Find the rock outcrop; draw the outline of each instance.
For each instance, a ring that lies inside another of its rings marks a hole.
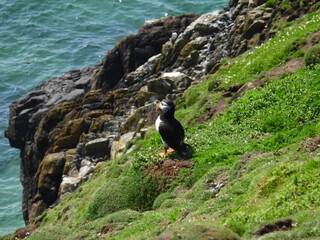
[[[100,161],[105,161],[120,155],[126,147],[126,142],[131,141],[135,136],[143,134],[145,128],[153,124],[156,116],[153,110],[155,101],[165,98],[177,99],[191,85],[202,80],[204,76],[217,70],[222,58],[237,56],[251,47],[253,43],[261,42],[274,34],[270,29],[271,22],[280,17],[287,16],[287,21],[295,18],[290,12],[284,12],[277,6],[265,8],[265,0],[231,0],[228,8],[200,16],[193,14],[187,14],[176,17],[168,17],[147,22],[141,27],[136,35],[130,35],[116,43],[115,47],[108,52],[103,62],[86,68],[70,71],[58,78],[51,79],[37,87],[31,92],[11,104],[9,126],[5,133],[12,147],[21,149],[21,180],[23,187],[23,215],[26,222],[31,222],[47,208],[56,202],[60,196],[74,191],[81,183],[91,176]],[[300,12],[306,12],[315,1],[303,1],[294,12],[297,18]]]
[[[21,180],[23,187],[23,215],[26,222],[31,221],[57,200],[59,196],[73,190],[92,173],[97,162],[110,158],[111,147],[120,148],[112,142],[119,139],[122,131],[126,132],[130,128],[129,124],[123,125],[128,117],[134,122],[140,121],[134,117],[139,117],[147,111],[151,111],[151,105],[133,114],[134,110],[130,106],[135,107],[135,103],[141,107],[149,98],[157,94],[140,94],[137,98],[129,99],[139,91],[135,88],[121,88],[115,87],[124,76],[146,62],[150,57],[161,52],[161,47],[170,37],[174,32],[180,34],[193,21],[199,16],[195,14],[186,14],[176,17],[169,17],[150,21],[140,28],[136,35],[130,35],[119,41],[114,48],[107,53],[104,61],[93,66],[67,72],[60,77],[51,79],[37,87],[32,91],[11,104],[9,126],[5,133],[12,147],[21,149]]]

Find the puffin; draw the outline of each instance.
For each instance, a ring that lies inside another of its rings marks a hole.
[[[184,142],[185,135],[183,126],[181,124],[174,116],[175,111],[175,107],[174,103],[170,100],[162,100],[156,107],[156,111],[161,113],[156,120],[155,124],[156,128],[160,135],[164,148],[164,153],[158,154],[162,157],[169,151],[173,151],[175,150],[180,153],[184,157],[186,157],[188,153],[187,150],[187,146]]]

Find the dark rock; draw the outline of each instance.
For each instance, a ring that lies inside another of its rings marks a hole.
[[[83,95],[85,91],[82,89],[74,89],[64,96],[64,101],[70,101],[74,100],[78,98],[82,95]]]
[[[199,32],[201,36],[211,35],[218,32],[219,30],[218,26],[216,24],[214,25],[210,25],[199,23],[195,26],[195,30]]]
[[[29,219],[29,223],[32,223],[36,221],[36,217],[40,216],[48,207],[44,202],[43,200],[39,199],[38,199],[33,203],[32,203],[28,216]]]
[[[236,53],[236,55],[239,55],[245,52],[248,48],[248,40],[245,39],[239,43],[239,45],[238,49]]]
[[[144,106],[146,103],[150,103],[155,101],[156,100],[160,100],[164,98],[165,96],[166,95],[159,94],[152,92],[145,91],[141,91],[137,93],[137,94],[132,100],[135,105],[135,106],[140,107]]]
[[[87,156],[91,156],[97,158],[107,158],[109,155],[112,142],[110,138],[100,138],[87,142],[85,145],[85,155]]]
[[[130,35],[119,41],[113,49],[108,52],[102,68],[95,81],[94,88],[97,89],[101,88],[108,89],[115,87],[123,76],[134,70],[147,61],[151,57],[161,52],[162,45],[169,40],[173,32],[180,33],[193,21],[198,17],[198,15],[192,14],[185,14],[177,17],[168,17],[150,21],[141,27],[136,35]]]
[[[186,59],[185,57],[184,63],[184,67],[186,68],[190,68],[196,66],[199,60],[199,52],[195,50],[190,53],[190,54]]]
[[[268,233],[278,231],[285,231],[289,230],[293,228],[293,220],[289,219],[285,219],[287,220],[280,220],[272,224],[268,223],[263,226],[260,228],[252,232],[252,234],[257,236],[261,236]]]
[[[185,74],[180,72],[166,72],[161,75],[161,78],[166,79],[171,82],[172,82],[175,87],[178,91],[183,91],[185,90],[191,85],[192,79]]]
[[[262,33],[260,32],[264,29],[265,25],[265,22],[262,20],[255,20],[248,28],[244,33],[243,32],[242,38],[246,39],[250,39],[251,38],[257,33]]]
[[[23,187],[23,217],[27,223],[32,209],[37,205],[38,210],[33,210],[31,215],[35,216],[43,211],[43,206],[48,206],[50,202],[38,204],[32,204],[37,193],[38,179],[34,176],[38,170],[39,165],[49,147],[49,132],[62,120],[64,116],[73,106],[67,105],[50,115],[47,114],[51,108],[64,101],[74,100],[82,96],[83,92],[90,88],[91,80],[86,80],[87,84],[75,84],[76,82],[86,78],[88,79],[99,66],[99,65],[88,67],[78,70],[70,71],[58,78],[53,78],[35,88],[35,90],[27,94],[14,102],[10,106],[10,119],[8,128],[5,132],[5,136],[9,139],[11,146],[21,149],[21,180]],[[52,203],[55,199],[49,201]]]
[[[66,151],[65,159],[65,163],[63,171],[63,175],[67,175],[74,176],[72,172],[74,170],[79,168],[77,164],[76,165],[77,159],[77,149],[68,149],[70,150]]]
[[[134,111],[121,126],[120,130],[122,134],[132,131],[136,131],[139,122],[143,121],[143,124],[139,124],[140,128],[144,128],[142,127],[147,126],[153,125],[155,120],[158,115],[154,109],[155,108],[155,104],[151,103],[144,106]]]
[[[66,123],[63,127],[58,135],[53,137],[54,142],[48,151],[51,152],[57,152],[63,149],[67,149],[74,148],[76,147],[79,141],[79,139],[82,134],[87,132],[90,126],[91,122],[86,122],[85,119],[79,118],[80,119],[71,120]]]
[[[236,7],[237,5],[239,0],[229,0],[229,6],[232,7]]]
[[[266,3],[267,0],[255,0],[255,4],[258,6],[262,5],[262,4]]]
[[[171,82],[167,80],[159,78],[160,79],[156,79],[150,80],[147,82],[148,91],[151,92],[156,92],[162,94],[166,94],[172,91],[172,86],[173,86]]]
[[[193,51],[201,49],[208,41],[206,38],[202,37],[199,37],[194,40],[191,41],[184,46],[180,53],[181,58],[182,57],[185,57],[191,54]]]
[[[112,144],[110,153],[111,157],[111,161],[112,160],[119,157],[123,154],[125,150],[129,150],[127,148],[127,143],[131,141],[135,137],[136,133],[137,132],[128,132],[122,135],[121,135],[118,141],[113,141]]]
[[[40,165],[37,174],[37,178],[39,179],[38,184],[38,188],[41,195],[43,199],[47,206],[51,206],[57,198],[58,193],[60,184],[62,179],[62,175],[65,162],[65,152],[61,152],[47,155],[43,160]]]

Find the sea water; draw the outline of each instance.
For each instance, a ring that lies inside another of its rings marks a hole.
[[[0,0],[0,133],[0,235],[7,234],[24,225],[21,208],[22,189],[19,178],[20,166],[19,151],[10,147],[8,141],[4,136],[4,130],[8,127],[9,104],[41,83],[52,77],[56,77],[69,70],[76,69],[94,64],[100,61],[108,50],[112,48],[116,40],[120,39],[126,35],[136,33],[138,28],[147,20],[168,16],[173,16],[185,13],[196,13],[201,14],[221,9],[228,5],[228,0],[94,0],[87,1],[83,0]]]

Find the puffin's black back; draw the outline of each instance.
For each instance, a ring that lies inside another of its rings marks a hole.
[[[184,155],[187,154],[187,150],[186,145],[184,142],[184,130],[180,122],[174,118],[175,107],[172,101],[168,100],[164,100],[165,103],[172,107],[166,112],[161,114],[160,116],[161,122],[159,126],[159,132],[164,142],[170,147],[178,151]]]

